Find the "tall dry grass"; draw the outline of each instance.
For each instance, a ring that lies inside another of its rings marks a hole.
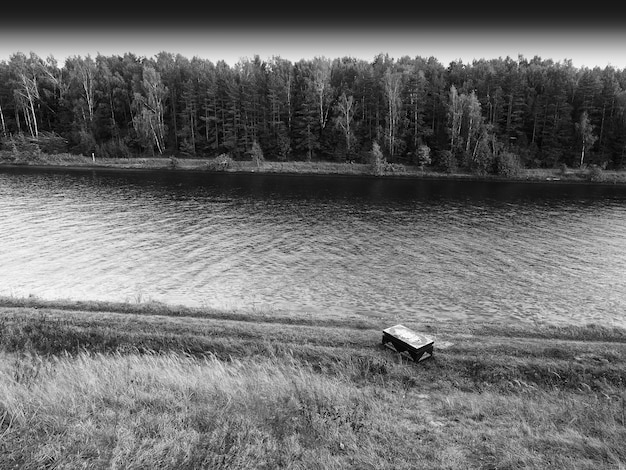
[[[456,439],[466,443],[467,447],[473,449],[471,454],[478,457],[475,462],[486,468],[537,468],[590,469],[596,468],[619,469],[626,468],[626,448],[619,442],[626,442],[626,429],[624,425],[624,394],[615,396],[590,395],[558,392],[552,393],[531,393],[516,395],[504,395],[488,392],[479,394],[454,393],[441,401],[439,411],[443,419],[452,419],[465,424],[455,428]]]
[[[591,397],[583,394],[532,390],[509,395],[498,393],[454,390],[443,395],[430,384],[390,386],[383,383],[366,385],[352,380],[360,364],[347,360],[342,371],[329,377],[286,357],[223,361],[211,356],[195,358],[182,354],[84,354],[53,356],[0,353],[0,468],[213,469],[260,469],[293,468],[343,469],[496,468],[623,468],[626,461],[624,410],[624,397]]]
[[[0,452],[6,465],[21,468],[80,468],[84,465],[94,468],[250,468],[309,467],[313,461],[320,468],[345,468],[351,459],[378,467],[378,456],[369,453],[363,439],[368,426],[379,413],[366,393],[339,380],[315,376],[312,372],[286,363],[276,364],[269,360],[246,363],[238,361],[223,362],[211,357],[200,359],[178,354],[152,355],[107,355],[82,353],[76,356],[46,358],[35,355],[3,355],[0,368]]]
[[[157,305],[46,302],[30,299],[0,299],[0,469],[80,468],[127,469],[259,468],[458,469],[491,468],[624,469],[626,460],[626,331],[591,325],[583,327],[437,323],[433,326],[407,323],[435,334],[435,357],[416,365],[381,346],[379,325],[394,319],[307,318],[193,310]]]

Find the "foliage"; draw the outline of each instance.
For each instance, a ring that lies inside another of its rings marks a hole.
[[[425,165],[430,165],[432,162],[430,154],[432,149],[426,145],[423,144],[418,146],[416,154],[416,163],[419,167],[423,169]]]
[[[449,173],[455,173],[458,169],[458,163],[457,159],[454,155],[450,150],[444,150],[439,152],[436,160],[438,168],[442,171]]]
[[[495,174],[499,176],[510,177],[514,177],[518,176],[521,172],[522,168],[519,157],[515,154],[511,152],[500,152],[495,158]]]
[[[196,154],[196,150],[192,142],[185,138],[182,141],[179,146],[179,150],[182,155],[186,157],[194,157]]]
[[[116,140],[112,139],[101,143],[96,145],[95,154],[96,159],[103,158],[105,159],[110,158],[126,158],[130,157],[130,150],[124,141]]]
[[[400,163],[386,163],[385,167],[384,168],[384,173],[389,174],[403,174],[407,173],[406,166]]]
[[[461,167],[479,174],[490,173],[497,152],[494,141],[522,157],[525,165],[552,169],[562,164],[578,168],[593,157],[614,169],[626,166],[622,143],[626,141],[626,84],[623,71],[614,68],[576,69],[568,60],[562,63],[538,57],[482,59],[471,64],[440,64],[435,58],[403,57],[396,59],[381,53],[369,61],[348,57],[290,61],[279,57],[242,59],[232,67],[225,63],[162,52],[153,57],[139,57],[130,52],[121,56],[71,57],[61,66],[51,57],[43,60],[36,55],[17,52],[7,61],[0,61],[0,130],[5,140],[25,135],[40,147],[16,141],[15,145],[35,159],[39,151],[50,154],[69,152],[102,158],[179,154],[205,158],[227,153],[237,160],[246,159],[255,144],[262,148],[268,161],[361,161],[376,140],[390,163],[412,161],[419,166],[429,165],[424,148],[432,149],[432,160],[446,171],[457,171],[453,160],[442,152],[450,151]]]
[[[20,133],[7,137],[2,140],[2,149],[9,152],[13,161],[18,162],[31,159],[36,159],[41,152],[37,139],[26,135],[22,133]]]
[[[153,152],[156,147],[159,154],[163,154],[165,150],[165,137],[166,131],[164,102],[168,92],[167,88],[163,83],[160,73],[153,67],[148,65],[143,68],[143,80],[141,84],[143,92],[135,92],[132,107],[133,114],[132,123],[143,147]]]
[[[170,156],[169,159],[169,165],[170,169],[179,169],[181,165],[180,166],[180,161],[177,157],[173,156]]]
[[[597,137],[594,133],[593,126],[590,121],[587,110],[584,110],[581,115],[579,122],[576,123],[575,127],[580,139],[581,143],[581,151],[580,166],[582,167],[584,164],[584,159],[586,151],[593,146],[597,139]]]
[[[250,155],[253,162],[257,168],[260,167],[261,163],[265,161],[262,149],[258,142],[258,141],[255,140],[252,145],[252,147],[250,151]]]
[[[207,163],[206,168],[207,170],[216,171],[224,171],[232,168],[234,164],[234,160],[230,155],[226,154],[221,154],[216,157]]]
[[[370,159],[371,173],[376,176],[382,176],[388,174],[403,174],[407,173],[406,167],[403,164],[399,163],[388,162],[384,156],[377,142],[374,142],[370,154]]]
[[[37,145],[38,145],[41,152],[49,154],[57,154],[66,153],[68,150],[68,141],[63,137],[55,132],[41,131],[36,141]]]
[[[373,141],[372,148],[370,154],[370,160],[372,168],[372,173],[377,176],[384,174],[387,162],[377,141]]]
[[[593,182],[602,182],[606,180],[606,178],[603,170],[600,166],[596,165],[590,165],[588,172],[588,179]]]

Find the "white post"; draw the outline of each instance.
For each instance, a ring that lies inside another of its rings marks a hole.
[[[92,160],[95,164],[95,155],[92,151]]]

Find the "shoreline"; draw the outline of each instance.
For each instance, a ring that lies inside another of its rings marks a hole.
[[[388,314],[380,318],[305,318],[272,312],[244,313],[146,303],[77,302],[6,297],[0,298],[0,403],[0,449],[11,464],[20,468],[36,468],[45,452],[49,465],[68,466],[145,466],[169,469],[231,466],[248,469],[305,467],[316,461],[319,468],[359,468],[414,469],[418,461],[428,468],[621,468],[626,462],[626,329],[594,325],[562,327],[536,324],[505,326],[500,323],[454,322],[413,322]],[[433,357],[416,364],[381,345],[382,329],[399,323],[435,339]]]
[[[600,170],[599,174],[592,178],[589,169],[568,169],[565,173],[559,169],[526,169],[518,176],[506,177],[494,175],[478,175],[470,173],[445,173],[429,169],[422,170],[411,166],[406,166],[406,171],[376,175],[371,172],[370,165],[357,163],[317,162],[264,162],[260,168],[248,161],[236,161],[233,168],[223,169],[212,169],[208,167],[214,159],[177,159],[175,164],[168,158],[109,159],[93,162],[87,157],[72,156],[66,161],[47,161],[16,163],[0,162],[0,169],[60,170],[75,171],[163,171],[183,173],[224,174],[307,176],[332,176],[383,179],[428,180],[485,182],[520,183],[579,184],[592,185],[626,185],[626,171],[616,171]]]

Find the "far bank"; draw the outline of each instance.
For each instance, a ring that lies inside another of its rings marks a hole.
[[[310,161],[267,161],[259,162],[235,160],[221,156],[214,158],[188,158],[166,157],[134,158],[100,158],[69,154],[9,155],[5,152],[0,155],[0,167],[56,167],[68,169],[76,168],[83,169],[91,168],[95,169],[154,170],[276,174],[297,175],[330,175],[390,178],[433,179],[446,179],[480,181],[541,182],[568,183],[615,184],[626,184],[626,170],[604,170],[596,166],[580,168],[548,168],[520,169],[515,175],[505,176],[473,173],[460,171],[454,172],[444,172],[432,167],[420,167],[415,165],[393,164],[378,170],[371,164],[348,162]]]

